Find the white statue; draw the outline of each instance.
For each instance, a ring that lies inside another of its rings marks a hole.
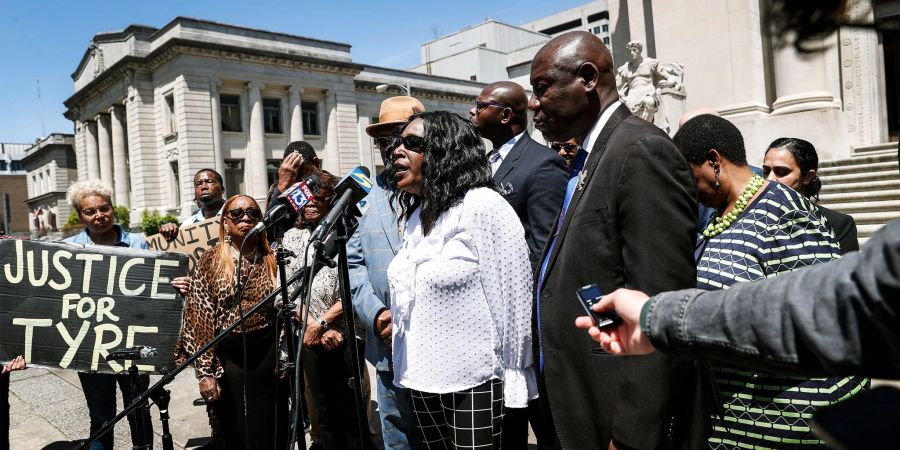
[[[683,64],[677,63],[670,65],[662,64],[658,59],[650,58],[644,58],[641,54],[644,46],[638,41],[631,41],[626,46],[630,54],[630,61],[617,69],[616,76],[617,89],[621,100],[634,114],[668,132],[669,128],[669,122],[663,109],[662,93],[680,93],[683,99],[684,92],[682,84],[683,76]]]

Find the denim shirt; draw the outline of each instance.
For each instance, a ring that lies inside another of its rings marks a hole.
[[[119,240],[115,246],[147,250],[149,248],[148,245],[143,237],[139,235],[134,235],[124,230],[120,225],[116,224],[112,227],[118,232]],[[63,242],[68,243],[80,244],[88,246],[91,245],[95,245],[90,236],[89,232],[86,227],[81,233],[70,237],[63,240]]]
[[[881,378],[900,378],[900,237],[900,220],[894,220],[877,232],[859,252],[853,252],[839,260],[802,269],[770,279],[736,285],[727,290],[705,291],[694,289],[662,293],[646,301],[641,314],[641,328],[657,349],[684,356],[724,361],[764,370],[790,370],[808,374],[862,375]]]

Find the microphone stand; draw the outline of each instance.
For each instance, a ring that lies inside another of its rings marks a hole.
[[[144,417],[149,417],[150,413],[150,403],[144,400],[139,407],[134,413],[135,431],[137,443],[133,449],[145,449],[152,448],[152,433],[149,433],[145,426]],[[171,433],[169,433],[168,412],[169,391],[164,389],[164,398],[159,399],[153,398],[154,403],[157,404],[160,412],[160,418],[163,428],[162,442],[163,446],[163,450],[174,450]],[[139,374],[136,361],[141,358],[140,354],[136,354],[128,369],[129,379],[129,386],[132,398],[139,389]],[[108,361],[117,359],[112,354],[105,359]]]
[[[362,376],[356,336],[355,319],[355,314],[352,302],[349,278],[349,266],[347,258],[347,243],[356,227],[356,221],[349,212],[351,208],[355,208],[354,204],[347,204],[343,209],[335,225],[336,231],[335,241],[338,248],[338,264],[343,314],[347,325],[349,337],[348,342],[351,354],[352,387],[356,393],[355,402],[359,438],[365,448],[371,448],[367,416],[365,410],[362,388]],[[309,243],[317,248],[322,248],[322,240],[316,239]]]
[[[182,364],[171,371],[162,374],[162,378],[155,383],[142,393],[132,399],[134,400],[112,419],[104,423],[102,427],[79,445],[77,450],[87,450],[92,443],[108,432],[112,431],[116,424],[142,406],[148,399],[152,399],[159,407],[161,416],[165,413],[168,420],[168,409],[169,393],[164,387],[174,380],[176,376],[189,366],[202,355],[213,348],[222,340],[231,333],[248,318],[277,298],[282,292],[277,290],[268,295],[261,301],[248,310],[237,320],[222,331],[188,358]],[[296,273],[288,280],[283,280],[288,285],[298,280],[303,280],[308,276],[305,268]],[[291,294],[290,299],[296,298],[307,286],[301,284],[295,292]],[[164,434],[167,428],[164,424]]]
[[[291,430],[296,429],[297,423],[293,418],[299,415],[303,415],[300,393],[303,389],[303,374],[298,347],[297,337],[295,333],[294,318],[297,307],[293,296],[288,295],[287,269],[287,261],[290,251],[285,249],[283,245],[283,238],[285,231],[283,221],[278,221],[273,226],[276,249],[275,253],[280,283],[279,290],[282,302],[278,315],[282,322],[283,337],[286,341],[288,360],[280,367],[280,372],[286,374],[289,380],[291,404],[288,418],[292,419],[290,424]],[[301,449],[306,449],[305,433],[297,433]],[[289,431],[289,449],[293,445],[295,433]],[[296,367],[299,377],[295,378],[292,373]]]

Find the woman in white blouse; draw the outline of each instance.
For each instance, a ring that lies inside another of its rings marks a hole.
[[[429,449],[500,448],[502,406],[524,408],[529,400],[537,396],[531,353],[531,272],[524,231],[512,207],[495,191],[482,142],[470,122],[451,112],[423,112],[412,116],[403,130],[400,144],[393,154],[394,179],[399,199],[403,245],[389,266],[388,274],[392,295],[394,384],[409,389],[420,430]]]

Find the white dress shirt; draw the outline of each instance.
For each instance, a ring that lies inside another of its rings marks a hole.
[[[621,100],[617,100],[609,106],[602,114],[580,144],[587,153],[591,152],[596,141],[598,139],[599,135],[613,113],[621,104]]]
[[[468,191],[462,202],[442,214],[428,235],[424,236],[418,208],[405,224],[404,243],[388,268],[388,276],[392,295],[394,384],[428,393],[452,393],[475,387],[493,379],[501,379],[504,384],[504,402],[507,407],[526,407],[528,400],[537,397],[535,377],[532,367],[531,328],[532,297],[531,271],[523,228],[513,209],[501,195],[487,187]]]
[[[497,157],[492,158],[489,156],[489,160],[491,164],[492,174],[496,174],[497,171],[505,158],[518,141],[524,135],[524,131],[515,136],[505,143],[498,149],[491,150],[490,154],[496,151]]]

